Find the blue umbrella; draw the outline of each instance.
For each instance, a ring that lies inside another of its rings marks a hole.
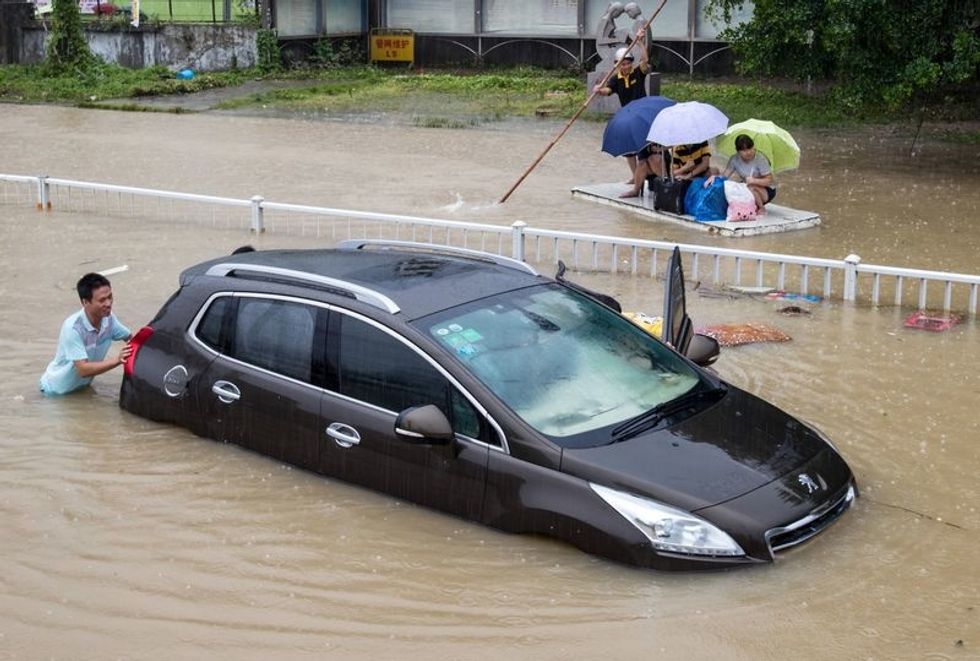
[[[629,154],[635,154],[651,141],[647,137],[654,119],[663,110],[677,103],[673,100],[660,96],[647,96],[630,102],[619,110],[607,123],[603,136],[602,151],[618,157]]]

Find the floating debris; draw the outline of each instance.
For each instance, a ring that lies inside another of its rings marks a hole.
[[[724,285],[720,288],[713,288],[699,284],[695,289],[700,296],[711,298],[726,298],[732,300],[739,298],[749,298],[757,300],[762,296],[770,292],[775,291],[770,287],[762,287],[731,285]]]
[[[805,294],[782,291],[783,290],[776,290],[766,294],[765,298],[768,300],[797,300],[815,303],[822,301],[822,297],[814,294]]]
[[[658,316],[651,316],[641,312],[622,312],[623,316],[629,319],[655,337],[660,338],[662,332],[663,318]]]
[[[796,316],[807,315],[811,314],[809,310],[795,305],[790,305],[777,309],[777,312],[789,316]]]
[[[99,271],[98,273],[104,276],[114,275],[128,270],[129,266],[124,264],[120,266],[106,269]]]
[[[769,295],[774,292],[774,288],[765,286],[752,286],[730,285],[725,285],[724,288],[730,291],[742,294],[753,295]]]
[[[926,310],[919,310],[908,315],[904,321],[904,326],[907,328],[920,329],[935,332],[939,332],[948,330],[960,321],[960,316],[954,313],[931,312]]]
[[[746,295],[743,294],[738,294],[734,292],[703,286],[701,286],[696,289],[697,294],[702,297],[709,298],[733,300]]]

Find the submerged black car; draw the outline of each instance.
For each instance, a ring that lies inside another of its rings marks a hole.
[[[134,414],[185,427],[200,435],[239,445],[284,462],[506,530],[547,535],[617,561],[663,569],[693,569],[772,562],[775,552],[802,542],[824,529],[849,507],[857,493],[854,478],[843,458],[819,431],[722,379],[618,314],[603,298],[564,280],[542,277],[526,264],[494,255],[425,245],[367,241],[343,243],[335,250],[258,251],[227,256],[194,266],[181,274],[179,289],[134,340],[135,349],[125,368],[119,404]],[[676,347],[687,348],[690,323],[684,314],[682,292],[669,292],[667,329]]]

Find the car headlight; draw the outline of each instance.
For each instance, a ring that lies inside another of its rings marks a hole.
[[[638,529],[648,538],[655,549],[673,553],[709,556],[742,556],[745,552],[729,535],[714,525],[695,515],[652,500],[636,496],[596,484],[590,483],[591,488],[605,501]]]

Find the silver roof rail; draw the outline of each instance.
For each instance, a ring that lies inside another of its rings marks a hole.
[[[400,307],[390,298],[376,291],[353,283],[308,272],[269,266],[230,262],[213,265],[207,271],[205,275],[223,277],[228,276],[232,271],[248,272],[321,285],[349,293],[357,300],[369,304],[393,314],[400,313]]]
[[[336,247],[340,250],[358,250],[368,246],[373,246],[381,248],[396,248],[431,252],[468,257],[523,271],[535,276],[539,275],[535,269],[523,261],[487,252],[464,248],[453,247],[440,244],[393,240],[377,239],[349,239],[338,243]]]

